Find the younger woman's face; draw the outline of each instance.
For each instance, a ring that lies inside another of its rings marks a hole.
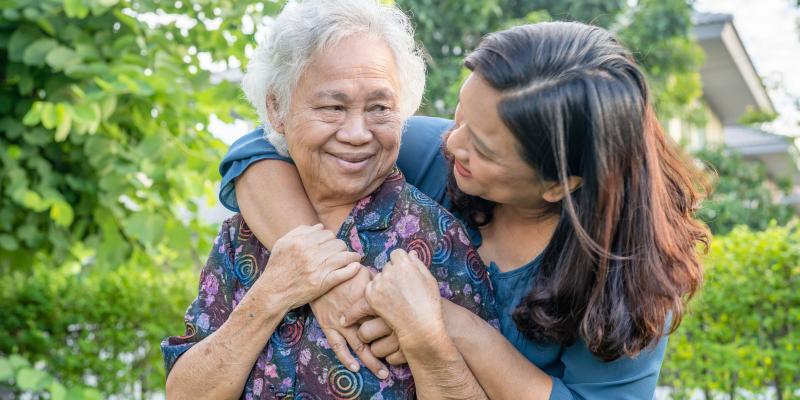
[[[500,93],[489,85],[479,74],[473,72],[466,80],[460,91],[459,102],[455,116],[455,125],[446,143],[447,150],[453,155],[455,162],[452,172],[460,189],[466,194],[479,197],[501,204],[527,209],[540,209],[549,205],[542,197],[548,186],[532,168],[521,158],[517,141],[498,113],[498,105],[501,98]]]

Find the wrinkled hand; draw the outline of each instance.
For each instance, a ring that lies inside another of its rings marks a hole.
[[[370,343],[369,349],[374,356],[380,358],[385,358],[386,362],[392,365],[400,365],[408,363],[400,347],[397,336],[381,317],[376,317],[368,320],[362,323],[358,329],[358,338],[364,343]]]
[[[278,240],[273,247],[268,263],[263,273],[253,286],[248,295],[270,294],[289,310],[309,303],[327,292],[334,287],[356,275],[361,267],[358,262],[361,258],[360,254],[349,251],[345,243],[337,239],[331,231],[325,230],[321,224],[313,226],[301,226],[294,229]]]
[[[354,372],[359,371],[359,364],[350,352],[351,347],[367,368],[380,379],[386,379],[389,374],[386,368],[371,351],[369,346],[358,337],[358,326],[343,326],[340,318],[343,312],[359,301],[363,301],[364,291],[371,278],[371,272],[362,266],[354,277],[338,285],[322,296],[311,302],[311,308],[337,358],[349,369]]]
[[[428,336],[446,334],[442,312],[441,299],[437,282],[428,269],[413,252],[409,254],[403,250],[394,250],[390,256],[390,260],[383,268],[382,272],[376,275],[368,285],[365,291],[366,301],[375,313],[382,318],[395,333],[400,344],[422,341]]]

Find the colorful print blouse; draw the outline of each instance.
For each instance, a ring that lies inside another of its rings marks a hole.
[[[402,174],[396,168],[375,192],[359,201],[343,223],[338,235],[351,249],[363,255],[362,264],[378,270],[388,261],[390,252],[395,249],[415,250],[439,282],[441,296],[468,309],[498,327],[495,305],[486,270],[458,220],[424,194],[406,183]],[[390,376],[382,381],[364,367],[357,374],[347,370],[336,358],[308,305],[290,311],[278,326],[252,368],[242,395],[244,399],[409,399],[415,398],[414,383],[409,366],[390,367]],[[221,326],[265,268],[270,254],[248,228],[241,216],[237,215],[224,222],[205,267],[201,273],[199,293],[185,315],[186,330],[184,336],[167,337],[161,345],[168,373],[180,355]]]

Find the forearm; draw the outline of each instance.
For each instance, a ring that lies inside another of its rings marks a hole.
[[[236,399],[240,397],[253,365],[286,312],[281,306],[266,309],[263,304],[278,304],[277,302],[267,303],[253,297],[245,296],[241,303],[235,308],[226,322],[216,331],[192,347],[179,358],[167,378],[166,391],[168,399]]]
[[[505,399],[519,399],[544,400],[548,399],[552,390],[552,378],[529,361],[498,331],[477,316],[465,309],[443,299],[443,312],[448,334],[459,352],[489,398],[494,400]]]
[[[242,215],[250,228],[262,244],[271,249],[276,241],[298,225],[313,225],[318,223],[319,219],[308,198],[296,169],[294,165],[281,160],[264,160],[252,164],[236,181],[235,187],[237,200]]]
[[[442,334],[434,334],[423,340],[418,340],[411,344],[404,340],[400,340],[400,347],[405,355],[414,377],[417,395],[418,399],[487,399],[486,395],[459,352],[443,328]]]

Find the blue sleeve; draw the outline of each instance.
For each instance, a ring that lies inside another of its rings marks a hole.
[[[270,142],[266,140],[263,128],[259,127],[253,131],[241,137],[232,144],[222,161],[219,167],[219,171],[222,178],[220,186],[219,197],[220,202],[228,209],[235,212],[239,212],[238,203],[236,199],[235,186],[235,181],[252,163],[266,159],[274,159],[292,162],[290,158],[284,157],[277,153],[277,152]]]
[[[405,176],[407,182],[416,187],[439,203],[445,202],[446,186],[449,170],[447,163],[441,151],[442,135],[452,125],[452,121],[446,119],[427,117],[412,117],[406,122],[397,164]],[[279,155],[273,146],[265,139],[263,128],[258,128],[235,141],[222,161],[219,168],[222,179],[219,194],[220,202],[227,208],[235,212],[239,211],[235,193],[235,181],[252,163],[266,159],[273,159],[291,162],[291,159]]]
[[[553,385],[550,400],[594,399],[645,400],[653,399],[658,378],[667,345],[668,339],[665,335],[654,348],[643,351],[635,358],[624,357],[618,360],[606,363],[596,359],[582,342],[573,345],[565,349],[561,359],[564,366],[564,374],[562,378],[553,377]]]
[[[403,135],[397,163],[398,167],[405,176],[407,182],[421,191],[435,201],[449,209],[446,203],[446,187],[449,171],[449,166],[442,151],[442,139],[444,134],[454,123],[450,120],[439,118],[417,116],[409,118],[406,124]]]

